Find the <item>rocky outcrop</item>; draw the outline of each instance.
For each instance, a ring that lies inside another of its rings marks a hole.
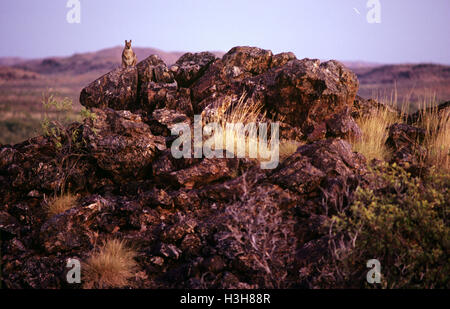
[[[359,138],[360,132],[352,118],[353,106],[354,102],[364,102],[360,99],[354,101],[359,84],[356,75],[334,60],[322,63],[318,60],[308,59],[298,60],[293,53],[284,53],[273,55],[271,51],[253,47],[234,47],[220,59],[207,52],[183,55],[170,69],[159,57],[152,55],[127,72],[116,70],[104,76],[84,89],[79,102],[88,107],[109,107],[117,110],[144,111],[151,113],[156,109],[168,108],[191,117],[213,107],[217,107],[230,98],[235,102],[245,93],[256,104],[261,104],[270,117],[283,123],[285,127],[298,128],[300,131],[296,139],[315,141],[326,137]],[[288,130],[286,135],[292,135],[293,130]]]
[[[359,183],[363,181],[366,170],[364,157],[354,152],[347,140],[359,139],[361,133],[353,118],[358,82],[354,74],[335,61],[323,62],[310,59],[298,60],[292,52],[273,55],[271,51],[250,47],[235,47],[219,60],[211,53],[186,54],[169,68],[158,56],[150,56],[132,68],[114,70],[83,89],[80,98],[82,104],[91,109],[93,116],[67,127],[67,134],[58,139],[60,146],[50,137],[38,137],[16,146],[0,146],[0,230],[2,242],[2,282],[9,288],[80,288],[65,281],[66,260],[74,257],[84,261],[92,250],[105,239],[114,238],[127,240],[136,250],[136,262],[140,271],[131,280],[130,287],[149,288],[279,288],[300,286],[298,270],[312,250],[320,258],[320,250],[314,244],[322,243],[327,234],[323,224],[328,217],[348,206]],[[273,170],[261,170],[258,160],[246,158],[190,158],[174,159],[170,149],[173,139],[171,131],[177,123],[193,124],[193,113],[206,115],[225,100],[229,100],[231,110],[245,91],[249,100],[261,105],[268,118],[280,121],[282,139],[302,141],[302,145]],[[49,197],[62,192],[77,194],[75,203],[57,215],[51,215],[45,210]],[[390,143],[398,149],[406,148],[404,138],[414,139],[409,128],[398,132],[392,129]]]

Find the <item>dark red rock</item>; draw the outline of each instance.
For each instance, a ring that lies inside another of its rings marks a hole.
[[[353,141],[359,140],[362,136],[361,130],[350,113],[350,109],[346,109],[342,112],[334,115],[326,122],[327,126],[327,132],[329,136],[343,138],[348,140]]]
[[[174,76],[180,87],[188,87],[199,78],[211,63],[216,60],[216,56],[209,52],[203,52],[199,53],[187,53],[182,56],[170,69]]]
[[[81,91],[80,98],[80,103],[84,106],[90,108],[104,108],[109,107],[118,110],[131,110],[135,107],[135,103],[137,99],[138,73],[136,67],[131,67],[127,68],[119,68],[110,72],[93,82]]]
[[[324,126],[335,114],[341,113],[352,105],[358,89],[358,81],[355,74],[348,70],[339,62],[331,61],[321,63],[317,60],[304,59],[302,60],[291,60],[281,67],[277,67],[257,77],[247,84],[248,91],[252,96],[263,100],[268,111],[278,119],[291,125],[299,127],[306,136],[310,136],[311,141],[326,137]]]
[[[421,160],[425,157],[426,149],[421,145],[425,137],[425,130],[405,124],[394,124],[389,129],[389,136],[385,144],[394,152],[391,161],[399,164],[402,166],[419,165]]]
[[[154,136],[150,130],[149,126],[143,122],[141,117],[128,111],[115,111],[111,109],[92,109],[96,116],[94,119],[86,119],[83,129],[83,137],[87,144],[89,155],[93,157],[100,168],[110,172],[119,180],[128,177],[140,177],[149,176],[151,172],[145,169],[150,165],[159,152],[165,149],[165,142],[163,138]]]

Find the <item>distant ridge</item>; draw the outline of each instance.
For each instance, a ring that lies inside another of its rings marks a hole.
[[[123,49],[122,45],[105,49],[95,52],[79,53],[66,57],[50,57],[41,59],[23,60],[19,58],[0,58],[0,65],[7,66],[13,66],[17,68],[45,75],[50,74],[61,74],[65,73],[76,74],[83,74],[93,72],[107,72],[121,65],[121,54]],[[139,61],[143,60],[153,54],[160,56],[166,64],[170,65],[176,62],[185,52],[167,52],[154,48],[149,48],[133,47]],[[220,52],[213,52],[219,56],[224,55]]]

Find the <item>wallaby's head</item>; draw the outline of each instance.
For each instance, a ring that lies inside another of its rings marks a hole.
[[[131,47],[132,40],[129,41],[129,43],[126,39],[125,42],[125,47],[126,49],[130,49]]]

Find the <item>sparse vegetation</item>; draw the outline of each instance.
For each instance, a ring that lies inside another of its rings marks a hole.
[[[293,264],[295,253],[294,220],[289,218],[288,214],[282,211],[278,207],[277,196],[271,196],[268,191],[261,187],[255,192],[246,192],[240,200],[227,207],[226,213],[230,217],[227,225],[228,233],[225,234],[224,238],[236,241],[245,253],[246,260],[245,261],[246,265],[250,265],[255,274],[252,275],[257,277],[260,285],[269,288],[289,288],[290,280],[286,280],[290,273],[289,265]],[[242,186],[248,186],[244,182]]]
[[[111,288],[124,288],[130,284],[130,280],[136,273],[137,264],[134,259],[136,255],[135,251],[127,246],[124,240],[111,239],[106,241],[98,248],[93,251],[87,261],[82,265],[83,287],[87,289],[100,288],[100,289]]]
[[[414,178],[403,169],[395,165],[384,164],[371,170],[370,177],[372,188],[359,188],[356,193],[355,200],[351,206],[329,220],[331,253],[333,258],[328,278],[333,277],[337,286],[350,287],[363,283],[367,272],[366,262],[371,259],[378,259],[382,266],[382,281],[379,287],[388,288],[448,288],[450,283],[448,253],[450,249],[450,228],[448,223],[450,194],[450,174],[434,171],[424,179]],[[371,287],[367,283],[365,287]]]
[[[72,120],[71,115],[73,114],[72,101],[66,97],[61,99],[57,95],[47,92],[42,95],[42,103],[44,110],[43,118],[41,124],[42,129],[44,136],[48,137],[53,143],[57,151],[57,155],[53,161],[54,165],[58,168],[60,177],[58,191],[62,193],[66,190],[70,190],[70,188],[66,188],[66,182],[70,174],[77,164],[79,160],[85,156],[85,148],[86,142],[83,137],[79,124],[68,125]],[[95,113],[83,108],[78,116],[78,120],[86,118],[95,119],[96,117]],[[48,115],[53,111],[56,116],[52,117]]]
[[[50,218],[51,217],[55,215],[60,214],[76,206],[77,196],[70,193],[66,193],[61,195],[53,197],[47,204],[47,212]]]
[[[44,111],[42,122],[42,131],[44,135],[49,137],[53,140],[55,144],[58,149],[62,148],[62,141],[63,135],[66,130],[65,126],[69,123],[70,120],[68,115],[72,110],[72,100],[67,97],[60,99],[55,94],[48,92],[44,92],[42,96],[42,103]],[[49,113],[51,111],[55,111],[57,116],[52,119],[50,118]]]
[[[450,109],[438,111],[437,106],[438,104],[432,99],[427,100],[423,100],[420,104],[420,114],[418,120],[412,125],[425,129],[426,134],[423,145],[427,151],[425,156],[421,160],[424,165],[433,166],[438,166],[446,170],[450,170]],[[388,136],[388,129],[393,123],[404,123],[411,108],[409,104],[403,104],[398,115],[381,106],[375,109],[373,113],[360,117],[357,122],[362,131],[363,135],[361,140],[356,140],[352,142],[354,151],[361,153],[369,160],[375,159],[388,161],[390,154],[385,144]],[[388,105],[395,106],[395,101],[391,100]]]

